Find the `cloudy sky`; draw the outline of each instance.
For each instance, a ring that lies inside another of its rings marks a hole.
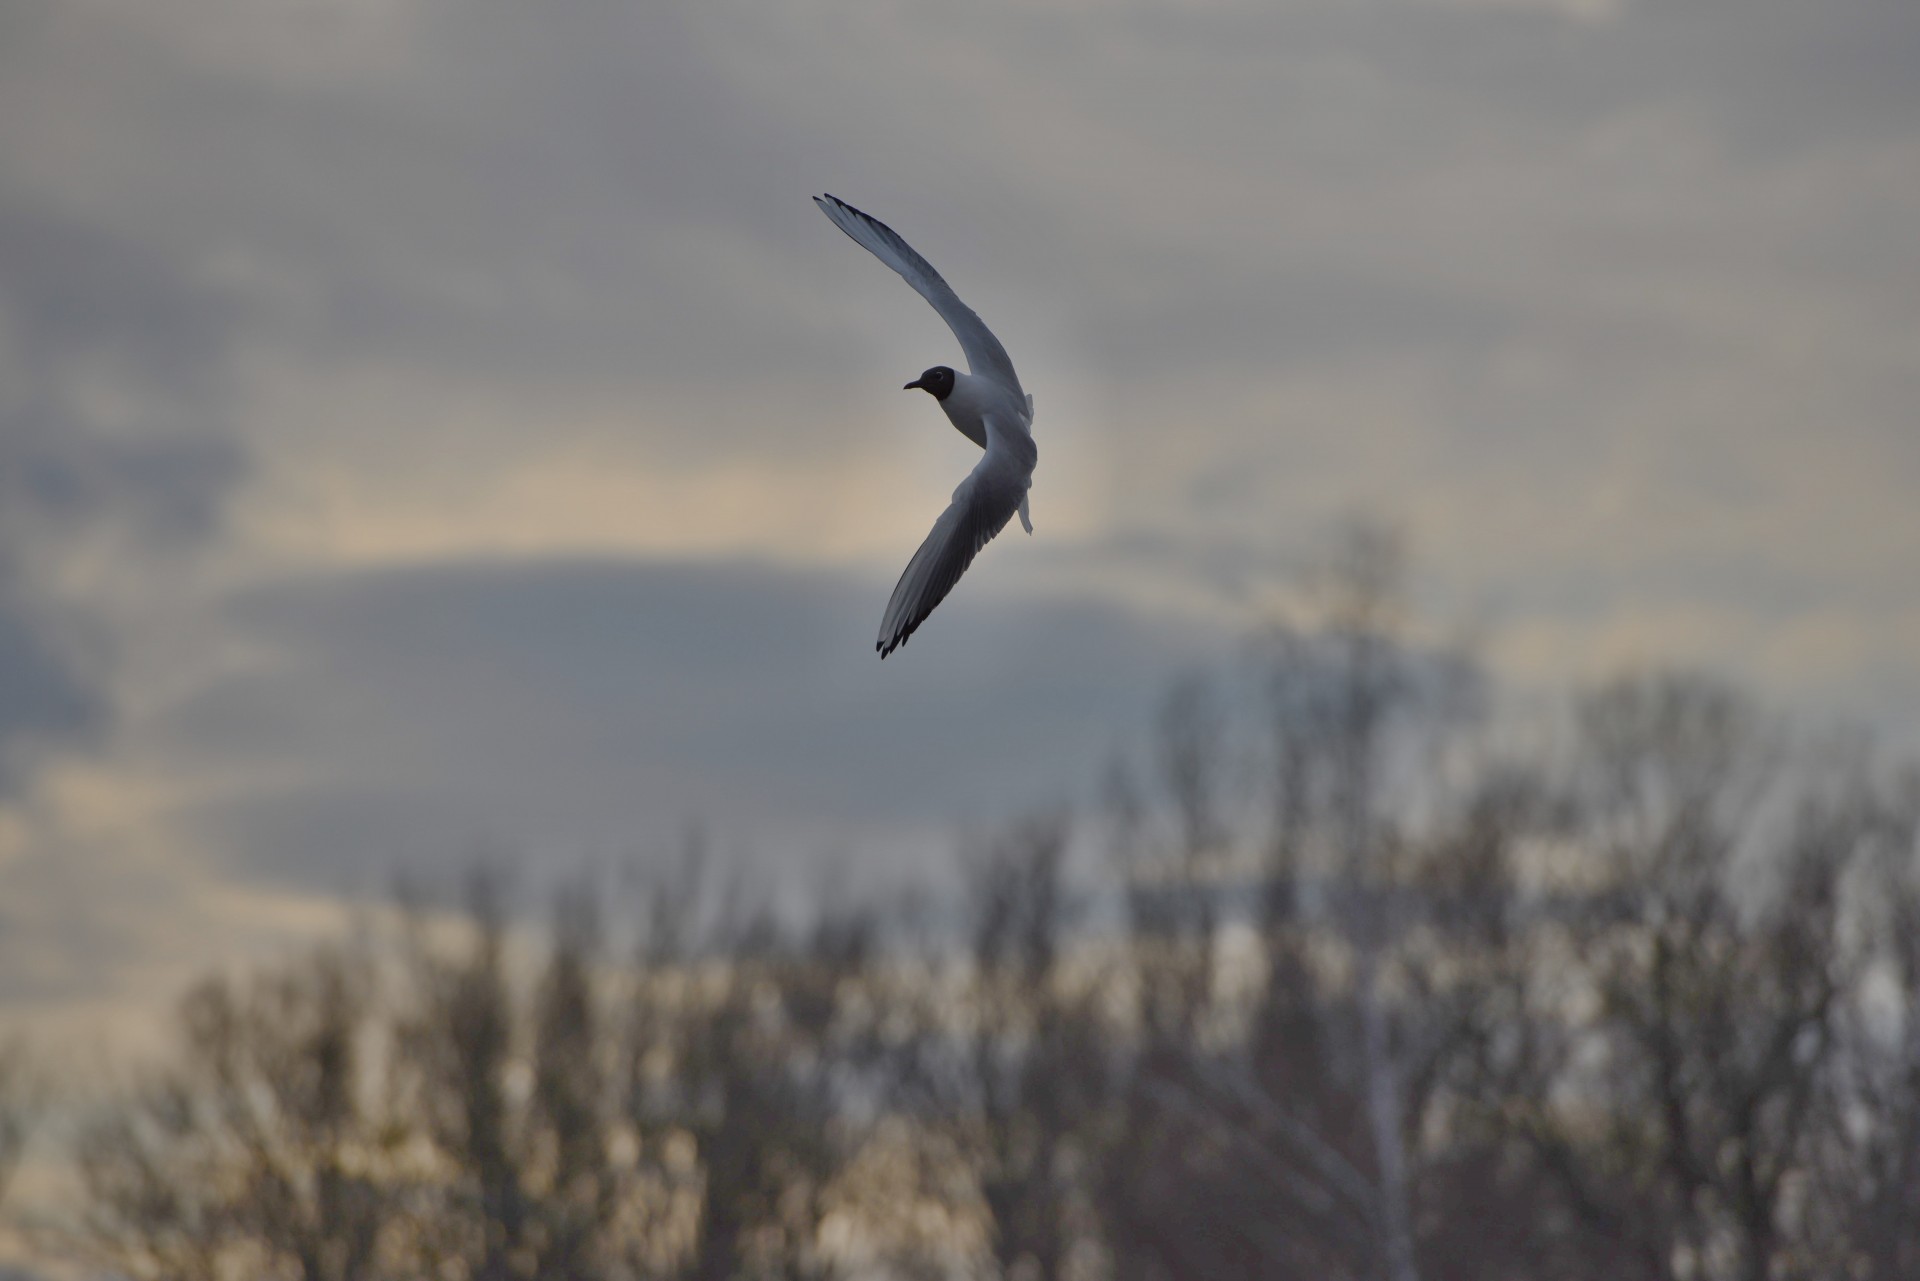
[[[1632,663],[1702,663],[1736,673],[1778,705],[1916,741],[1920,682],[1920,9],[1909,0],[740,0],[525,4],[503,0],[23,0],[0,7],[0,1019],[56,1036],[150,1004],[208,961],[330,926],[339,898],[509,854],[548,868],[666,857],[693,824],[775,876],[831,862],[878,876],[929,861],[961,826],[1080,796],[1176,672],[1228,652],[1337,515],[1365,508],[1405,525],[1427,606],[1474,626],[1509,680],[1552,688]],[[1038,403],[1034,535],[1004,534],[910,646],[880,665],[871,641],[890,583],[967,467],[971,449],[904,380],[958,354],[936,315],[810,206],[833,191],[905,233],[1002,335]]]

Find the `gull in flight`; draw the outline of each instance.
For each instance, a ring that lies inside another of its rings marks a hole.
[[[1022,389],[1010,359],[1000,342],[923,257],[888,226],[828,194],[814,199],[830,220],[902,277],[932,305],[956,335],[970,368],[965,374],[943,365],[928,369],[904,388],[925,390],[939,402],[954,427],[986,452],[954,492],[950,504],[906,567],[886,606],[875,648],[883,659],[908,639],[952,589],[979,551],[1018,513],[1028,534],[1032,532],[1027,496],[1038,455],[1031,434],[1033,400]]]

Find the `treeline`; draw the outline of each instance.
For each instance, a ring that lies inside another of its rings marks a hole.
[[[1034,819],[968,856],[958,929],[859,905],[830,906],[803,928],[730,901],[697,872],[655,884],[635,942],[611,943],[608,912],[583,891],[563,896],[537,946],[511,925],[500,881],[478,878],[457,926],[417,909],[397,928],[246,979],[209,979],[181,1005],[179,1054],[86,1123],[71,1151],[85,1192],[70,1237],[127,1275],[160,1278],[802,1278],[847,1276],[1186,1279],[1912,1279],[1920,1269],[1920,776],[1900,776],[1860,745],[1806,743],[1709,678],[1647,675],[1584,693],[1556,732],[1517,738],[1500,724],[1472,662],[1409,639],[1385,551],[1356,544],[1315,625],[1265,637],[1252,679],[1186,682],[1170,694],[1146,753],[1114,768],[1099,814]]]

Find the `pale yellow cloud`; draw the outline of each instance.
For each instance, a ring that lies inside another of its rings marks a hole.
[[[1490,649],[1499,669],[1535,685],[1557,685],[1569,679],[1594,680],[1623,671],[1681,664],[1730,675],[1772,695],[1821,699],[1830,711],[1860,715],[1871,711],[1869,682],[1891,678],[1920,683],[1920,610],[1899,607],[1891,611],[1819,609],[1781,616],[1735,603],[1669,600],[1621,604],[1599,615],[1537,616],[1512,619],[1489,631]]]
[[[979,456],[923,395],[904,396],[886,374],[786,397],[778,387],[658,388],[641,404],[606,403],[590,390],[572,396],[475,377],[463,382],[399,365],[347,365],[318,376],[264,359],[247,363],[244,414],[262,427],[250,481],[231,510],[232,541],[221,551],[233,574],[243,577],[287,568],[362,567],[450,559],[609,555],[663,558],[744,557],[808,566],[903,563]],[[1036,427],[1044,453],[1033,505],[1052,536],[1085,535],[1103,523],[1111,439],[1087,393],[1068,373],[1050,386]],[[902,288],[894,300],[902,309],[925,307]],[[687,424],[709,424],[709,439],[687,438]]]
[[[0,898],[33,910],[7,913],[7,928],[0,931],[0,966],[15,997],[6,1004],[8,1024],[26,1034],[40,1053],[86,1058],[102,1047],[118,1053],[154,1045],[175,999],[210,968],[339,935],[349,911],[336,896],[236,883],[181,831],[175,819],[182,808],[232,781],[178,773],[153,760],[69,759],[46,769],[30,797],[8,808],[0,831]]]

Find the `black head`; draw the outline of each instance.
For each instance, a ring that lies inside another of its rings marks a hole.
[[[955,372],[951,367],[937,366],[927,370],[916,380],[905,385],[904,389],[921,388],[939,400],[944,401],[955,387]]]

